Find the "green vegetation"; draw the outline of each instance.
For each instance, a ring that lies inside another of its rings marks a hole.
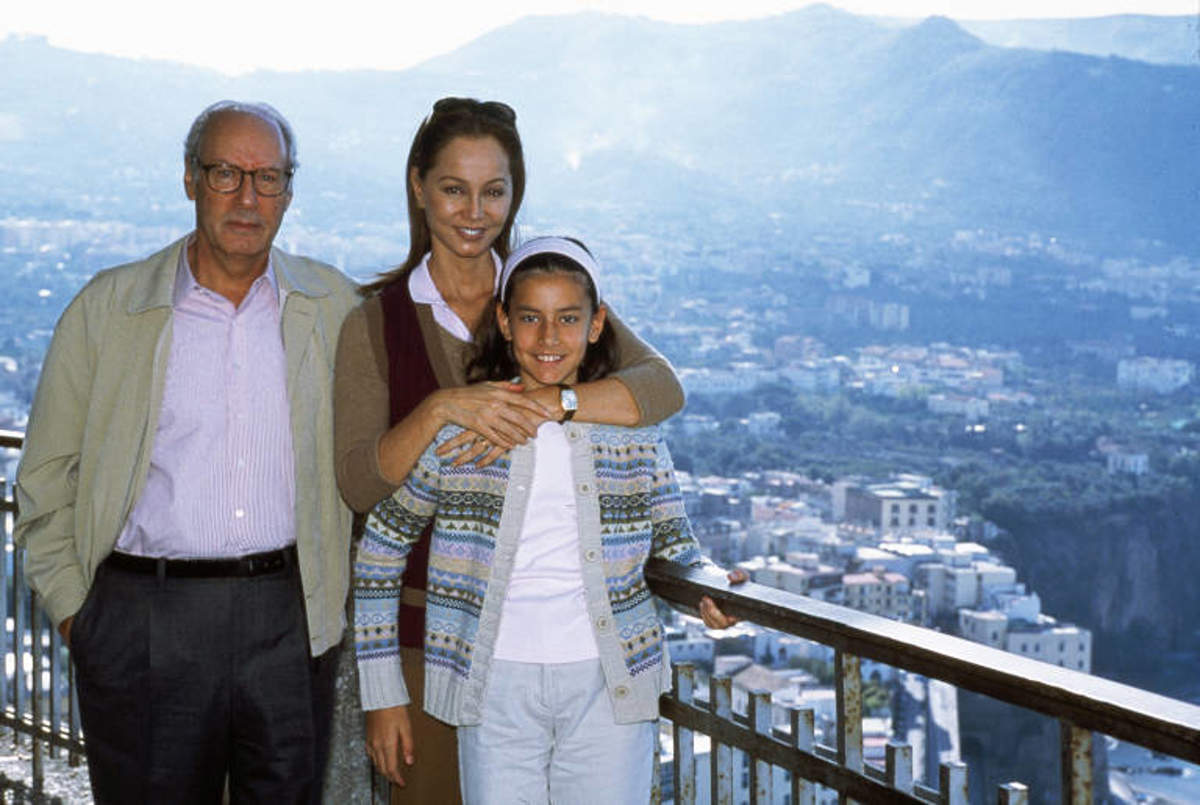
[[[805,657],[793,657],[789,662],[788,668],[801,669],[811,674],[821,685],[833,685],[835,676],[833,663],[825,660]]]

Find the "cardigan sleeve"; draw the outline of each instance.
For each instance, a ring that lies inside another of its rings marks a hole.
[[[384,344],[382,309],[378,297],[372,297],[351,311],[344,321],[338,343],[335,362],[334,411],[335,471],[339,490],[346,503],[356,512],[366,512],[375,504],[395,492],[398,487],[383,476],[378,460],[378,441],[389,428],[390,419],[386,348]]]
[[[685,511],[681,492],[675,474],[670,454],[664,439],[660,435],[655,442],[655,466],[651,483],[650,512],[653,529],[650,555],[685,565],[696,565],[705,564],[699,546]]]
[[[366,519],[363,537],[359,544],[353,570],[354,642],[360,682],[360,698],[364,711],[411,703],[403,678],[398,631],[398,615],[404,572],[410,550],[437,511],[440,481],[440,463],[433,450],[441,440],[436,440],[422,455],[413,471],[396,493],[375,506]]]
[[[684,393],[679,380],[669,362],[659,353],[633,333],[620,319],[609,305],[607,319],[613,329],[618,353],[618,369],[609,375],[624,384],[634,398],[640,413],[640,425],[655,425],[665,420],[682,409],[684,402]]]

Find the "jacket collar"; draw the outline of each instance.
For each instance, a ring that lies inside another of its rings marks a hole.
[[[141,267],[144,271],[130,298],[129,309],[130,314],[138,314],[154,308],[173,306],[176,277],[181,253],[194,233],[190,233],[142,261]],[[293,292],[310,298],[320,298],[328,295],[328,289],[317,286],[310,281],[311,277],[300,259],[272,246],[270,258],[275,269],[281,301]]]

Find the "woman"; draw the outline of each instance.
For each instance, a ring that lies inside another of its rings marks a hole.
[[[668,363],[609,314],[617,342],[618,368],[606,378],[565,388],[547,387],[522,392],[522,386],[506,383],[466,384],[465,367],[471,353],[473,334],[486,326],[503,260],[511,249],[513,223],[523,197],[525,181],[523,153],[512,109],[501,103],[451,98],[439,100],[418,130],[408,156],[406,179],[411,246],[406,262],[365,289],[366,300],[345,320],[338,349],[335,396],[335,443],[339,489],[352,508],[363,513],[396,490],[444,424],[456,424],[467,432],[451,449],[470,441],[461,458],[468,461],[488,451],[487,460],[533,436],[542,422],[573,417],[581,421],[623,425],[655,424],[682,408],[682,390]],[[367,714],[367,744],[374,763],[389,779],[405,786],[405,799],[415,802],[453,802],[459,797],[453,729],[414,709],[411,730],[424,761],[399,751],[400,726],[389,716]],[[426,534],[408,557],[399,622],[407,688],[418,700],[422,694],[421,654],[428,541]]]

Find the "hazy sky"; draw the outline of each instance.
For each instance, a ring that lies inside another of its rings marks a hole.
[[[403,68],[448,51],[485,32],[530,14],[559,14],[591,9],[685,23],[762,17],[804,7],[808,0],[591,0],[389,0],[322,0],[310,7],[293,0],[210,0],[189,4],[148,0],[35,0],[13,2],[0,14],[0,33],[47,34],[52,44],[71,49],[180,61],[237,73],[260,67],[283,70],[371,67],[389,69]],[[854,13],[908,17],[938,14],[960,19],[1095,16],[1124,13],[1198,15],[1200,0],[836,0],[832,4]]]

